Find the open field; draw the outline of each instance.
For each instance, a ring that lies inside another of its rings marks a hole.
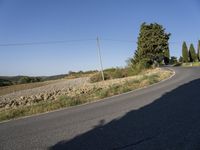
[[[26,84],[22,84],[7,86],[0,87],[0,96],[15,92],[23,90],[31,89],[43,86],[54,83],[56,81],[47,81],[45,82],[39,82]]]
[[[150,69],[152,70],[147,70],[138,75],[124,78],[116,79],[94,83],[89,83],[89,77],[80,78],[74,79],[63,79],[51,84],[46,85],[36,88],[19,91],[2,96],[0,96],[0,120],[4,120],[33,114],[45,112],[57,109],[64,107],[67,107],[76,105],[86,103],[107,97],[126,92],[139,88],[147,86],[160,81],[172,75],[172,72],[168,70],[156,69]]]

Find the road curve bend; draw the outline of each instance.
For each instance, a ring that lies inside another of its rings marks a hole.
[[[70,149],[68,150],[77,149],[87,150],[104,149],[132,149],[141,150],[172,149],[177,150],[200,149],[200,78],[200,68],[190,68],[174,67],[176,74],[170,79],[147,88],[131,92],[114,97],[108,98],[104,100],[89,104],[75,107],[41,115],[0,123],[0,150],[34,150],[47,149],[51,150]]]

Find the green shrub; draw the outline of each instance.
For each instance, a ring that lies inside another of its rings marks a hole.
[[[12,81],[8,80],[0,79],[0,87],[3,86],[8,86],[13,85]]]
[[[120,78],[122,78],[130,76],[136,75],[140,73],[144,70],[151,67],[150,62],[149,64],[148,60],[144,60],[139,63],[134,65],[135,66],[129,67],[131,66],[124,68],[113,68],[105,69],[104,72],[104,76],[105,80]],[[90,77],[90,82],[92,83],[102,81],[102,77],[101,73],[98,73],[94,74],[94,75]]]
[[[42,80],[42,78],[38,77],[32,77],[24,76],[26,77],[21,77],[18,82],[19,84],[32,83],[37,82],[41,82]]]
[[[100,98],[104,98],[109,96],[109,90],[107,89],[103,89],[105,90],[100,90],[95,94]]]
[[[144,59],[139,62],[135,64],[134,64],[132,68],[133,68],[133,72],[135,76],[136,75],[140,73],[144,70],[152,67],[152,62],[148,59]]]
[[[125,69],[121,69],[117,68],[113,73],[112,76],[113,80],[115,78],[120,78],[127,77],[127,75],[125,71],[123,70]]]
[[[149,84],[153,84],[159,81],[158,77],[160,77],[158,75],[154,74],[155,75],[148,76],[148,78]]]
[[[102,81],[102,77],[101,73],[98,73],[94,74],[94,75],[90,77],[90,82],[92,83]],[[109,74],[104,72],[104,79],[106,80],[111,79],[111,76]]]

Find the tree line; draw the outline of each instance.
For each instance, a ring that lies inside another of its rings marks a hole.
[[[198,42],[197,49],[195,49],[195,47],[193,43],[189,44],[189,49],[185,41],[183,42],[182,47],[182,56],[177,61],[177,57],[171,56],[170,58],[169,43],[169,39],[171,34],[165,32],[165,28],[161,25],[156,23],[152,23],[148,24],[144,23],[140,25],[140,30],[137,43],[137,49],[136,49],[133,57],[129,60],[134,70],[140,70],[144,68],[148,68],[154,66],[152,65],[167,64],[174,64],[176,65],[181,63],[196,62],[200,62],[200,39]]]
[[[185,41],[183,42],[182,47],[182,57],[180,57],[179,61],[182,62],[186,63],[189,62],[199,62],[200,60],[200,39],[198,42],[197,50],[195,50],[194,46],[191,42],[189,49],[188,48],[188,47]]]

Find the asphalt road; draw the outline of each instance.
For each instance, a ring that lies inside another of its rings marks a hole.
[[[173,68],[176,72],[175,76],[168,80],[144,89],[132,92],[115,97],[110,98],[94,103],[82,106],[75,107],[59,111],[32,117],[0,123],[0,150],[32,150],[47,149],[54,150],[65,149],[74,150],[72,149],[93,150],[114,149],[155,150],[159,149],[174,150],[200,150],[200,68],[181,68]]]

